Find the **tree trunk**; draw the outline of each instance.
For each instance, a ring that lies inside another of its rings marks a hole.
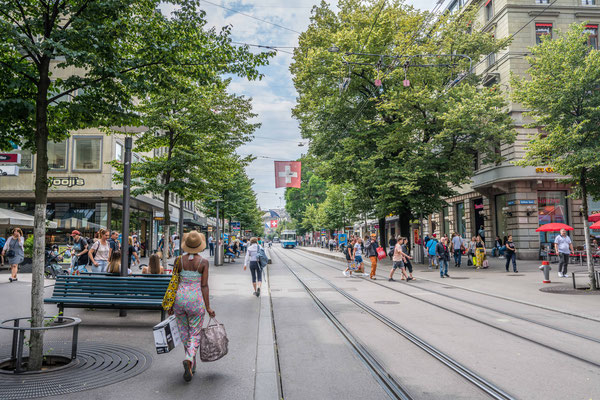
[[[586,257],[587,266],[589,277],[590,286],[590,290],[596,290],[596,283],[594,267],[591,250],[590,241],[590,235],[587,222],[588,216],[587,182],[586,169],[584,168],[581,173],[580,180],[580,184],[582,193],[583,221],[583,226],[585,239]]]
[[[386,222],[385,217],[383,217],[378,219],[379,229],[380,242],[380,246],[384,248],[385,251],[387,248]]]
[[[170,194],[169,190],[165,190],[163,194],[164,221],[163,226],[163,234],[164,234],[162,262],[165,269],[168,267],[168,259],[170,239],[170,222],[169,199]],[[169,183],[168,181],[170,178],[167,173],[166,181],[167,179],[167,184]]]
[[[50,81],[48,76],[49,70],[49,60],[40,66],[40,80],[36,102],[36,137],[35,142],[37,155],[35,185],[34,237],[31,298],[31,327],[42,327],[45,315],[43,302],[44,292],[45,240],[46,226],[45,227],[48,189],[48,167],[47,144],[49,137],[49,132],[47,122],[47,97]],[[28,365],[28,370],[37,371],[41,369],[43,358],[43,331],[31,331],[29,342],[30,350]]]

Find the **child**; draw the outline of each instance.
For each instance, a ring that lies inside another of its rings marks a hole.
[[[121,252],[119,251],[115,251],[111,253],[111,255],[107,269],[107,273],[113,274],[120,275],[121,265]],[[131,269],[128,269],[128,275],[131,275],[132,273]]]

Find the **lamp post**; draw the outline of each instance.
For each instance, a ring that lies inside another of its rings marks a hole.
[[[128,272],[129,248],[128,243],[130,223],[130,196],[131,174],[132,144],[132,137],[125,137],[124,171],[123,188],[123,217],[122,234],[121,265],[120,276],[127,276]],[[126,310],[121,309],[119,315],[122,316],[128,315]]]
[[[216,242],[214,258],[214,265],[219,266],[223,265],[223,260],[224,256],[221,244],[220,224],[219,219],[219,203],[223,201],[223,200],[218,199],[213,201],[216,203],[216,219],[217,223],[216,230]]]

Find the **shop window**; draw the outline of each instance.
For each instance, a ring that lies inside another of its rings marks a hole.
[[[450,228],[449,211],[449,207],[443,207],[442,211],[443,225],[444,230],[443,233],[450,235]]]
[[[486,4],[485,5],[485,12],[486,22],[491,20],[494,16],[494,5],[493,0],[487,0]]]
[[[595,5],[596,3],[596,1],[594,0],[580,0],[582,1],[582,5]]]
[[[102,137],[75,137],[74,140],[73,170],[94,171],[100,171],[101,167],[102,153],[101,155]]]
[[[457,232],[461,237],[465,237],[466,232],[465,213],[464,202],[461,202],[456,204],[456,213],[455,211],[456,218],[456,222]]]
[[[540,44],[542,42],[542,38],[547,36],[552,39],[552,24],[550,23],[536,23],[535,26],[536,44]]]
[[[67,141],[61,142],[47,142],[48,165],[50,170],[67,170]]]
[[[19,165],[20,170],[32,170],[33,168],[33,156],[30,149],[21,149],[14,152],[21,154],[21,162]]]
[[[588,43],[592,49],[598,50],[598,25],[586,25],[586,27],[585,31],[588,35]]]
[[[495,206],[496,228],[496,235],[502,239],[506,236],[508,236],[507,227],[508,226],[507,221],[507,215],[503,212],[503,208],[507,206],[506,194],[495,195]]]
[[[568,213],[567,206],[567,193],[564,191],[538,191],[538,212],[539,224],[540,226],[548,223],[563,223],[567,224],[567,217]],[[554,239],[559,233],[557,232],[540,232],[540,241],[542,244],[549,243],[553,243]]]

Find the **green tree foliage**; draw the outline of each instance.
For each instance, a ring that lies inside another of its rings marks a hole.
[[[350,213],[352,207],[349,203],[349,185],[329,185],[326,193],[327,196],[324,202],[319,205],[319,207],[322,211],[324,220],[323,228],[331,230],[339,230],[353,222],[353,218]]]
[[[380,67],[343,65],[341,54],[327,51],[333,42],[342,52],[356,52],[401,56],[423,54],[466,54],[475,61],[507,44],[472,26],[474,11],[434,19],[398,1],[384,3],[341,0],[337,14],[324,3],[314,9],[311,24],[301,36],[291,69],[299,96],[298,104],[292,113],[299,120],[303,136],[311,140],[310,155],[320,161],[315,172],[334,183],[352,183],[379,218],[382,231],[384,217],[391,213],[407,216],[439,210],[443,203],[443,198],[455,194],[452,186],[467,183],[474,170],[474,161],[479,153],[482,162],[500,162],[498,147],[515,139],[512,121],[505,111],[505,100],[496,88],[478,88],[480,80],[472,74],[456,85],[448,84],[470,68],[465,58],[416,57],[411,60],[386,58]],[[347,61],[376,63],[377,57],[345,55]],[[452,64],[452,67],[418,68],[415,64]],[[338,85],[348,76],[347,89],[341,94]],[[401,228],[407,235],[409,218],[400,218],[408,222]],[[405,79],[411,80],[409,88],[402,85]],[[376,79],[381,79],[381,86],[376,85]]]
[[[303,222],[306,209],[309,204],[320,204],[326,199],[327,182],[314,173],[311,167],[311,161],[305,158],[298,160],[303,162],[302,167],[301,188],[286,188],[285,194],[286,206],[286,210],[292,218],[296,221],[301,235],[305,232]]]
[[[93,127],[136,125],[140,121],[134,110],[134,99],[142,99],[160,83],[168,86],[171,75],[184,75],[196,80],[219,73],[231,73],[259,77],[255,66],[265,61],[266,55],[253,56],[246,48],[231,47],[228,28],[220,32],[204,30],[204,13],[198,9],[198,2],[194,0],[174,1],[180,10],[171,16],[164,16],[157,9],[164,3],[157,0],[17,0],[0,0],[0,147],[7,148],[11,142],[31,149],[37,156],[35,175],[35,199],[34,246],[31,313],[33,326],[41,326],[43,319],[43,279],[48,166],[47,142],[64,140],[74,130]],[[41,331],[34,331],[30,340],[29,370],[40,370],[42,361],[43,347]]]
[[[526,58],[530,64],[529,79],[513,77],[512,82],[514,99],[532,111],[527,114],[535,120],[530,126],[544,128],[527,144],[526,154],[520,165],[543,166],[550,166],[558,173],[566,177],[561,180],[574,186],[576,196],[582,199],[584,216],[589,215],[588,195],[596,199],[600,198],[600,96],[600,52],[588,46],[588,34],[585,30],[585,24],[571,26],[569,31],[560,34],[551,40],[545,40],[539,45],[531,48],[531,56]],[[594,266],[591,260],[590,239],[586,221],[584,225],[588,269],[591,288],[595,288]]]
[[[306,232],[312,232],[317,231],[323,228],[325,223],[325,218],[323,208],[318,205],[313,204],[309,204],[306,208],[304,214],[303,221],[301,227]]]

